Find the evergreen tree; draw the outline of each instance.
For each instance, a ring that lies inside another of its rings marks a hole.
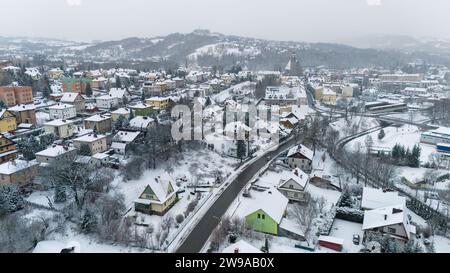
[[[121,82],[120,77],[117,76],[115,77],[116,83],[115,82],[116,88],[121,88],[122,87],[122,83]]]
[[[246,145],[244,140],[237,140],[236,144],[237,146],[237,157],[242,161],[245,156],[246,152]]]
[[[86,96],[91,97],[93,94],[92,87],[91,89],[91,85],[89,82],[87,83],[86,84],[85,92]]]
[[[344,190],[340,203],[340,206],[343,207],[351,207],[353,202],[350,194],[348,190]]]
[[[0,185],[0,217],[7,214],[14,212],[23,208],[25,204],[22,196],[20,193],[19,189],[16,185],[8,184],[6,185]]]
[[[385,137],[385,133],[383,129],[381,129],[378,135],[378,139],[380,140],[384,138]]]
[[[211,101],[210,97],[207,97],[205,104],[205,106],[207,106],[211,105]]]

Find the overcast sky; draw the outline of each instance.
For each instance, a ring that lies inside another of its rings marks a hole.
[[[362,36],[374,34],[403,34],[417,37],[428,36],[443,38],[450,38],[450,0],[445,0],[0,0],[0,6],[2,10],[0,36],[24,36],[62,38],[74,40],[102,40],[119,39],[132,36],[149,37],[177,32],[188,33],[199,27],[220,33],[278,40],[313,41],[341,41],[353,36]]]

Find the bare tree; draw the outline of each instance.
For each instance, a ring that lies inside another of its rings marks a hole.
[[[312,234],[311,233],[313,225],[313,220],[318,216],[317,199],[312,198],[304,205],[300,204],[296,204],[293,208],[293,213],[297,222],[303,233],[305,237],[307,244],[309,245],[312,238]]]

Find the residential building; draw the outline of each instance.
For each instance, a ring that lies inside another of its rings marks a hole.
[[[306,92],[303,86],[295,86],[291,87],[285,86],[267,86],[265,93],[264,102],[268,105],[280,105],[278,106],[295,105],[299,106],[302,105],[307,105],[307,97]]]
[[[32,88],[29,86],[2,86],[4,87],[0,87],[0,101],[4,101],[3,102],[8,108],[17,104],[29,104],[33,103],[33,99]]]
[[[155,109],[165,109],[169,107],[170,105],[170,98],[166,97],[152,97],[150,98],[145,100],[145,103]]]
[[[0,164],[0,184],[13,184],[17,185],[21,187],[30,184],[34,178],[37,174],[38,170],[38,163],[35,161],[28,161],[16,159],[5,163]]]
[[[74,122],[70,120],[66,120],[56,119],[54,120],[53,120],[43,124],[44,128],[46,134],[54,134],[57,138],[62,139],[66,139],[72,137],[74,133],[75,127]]]
[[[277,187],[279,191],[291,201],[302,202],[306,201],[306,196],[305,189],[307,185],[309,177],[308,175],[298,168],[296,168],[281,179]]]
[[[47,74],[48,74],[49,78],[54,79],[52,80],[57,80],[63,77],[64,73],[64,71],[59,68],[52,68],[54,69],[50,69]]]
[[[118,131],[116,135],[113,137],[112,142],[111,148],[114,149],[115,152],[119,154],[125,154],[129,145],[135,142],[138,137],[139,137],[140,133],[139,131],[135,132],[131,131]]]
[[[57,104],[49,107],[49,114],[51,119],[60,119],[64,120],[68,119],[75,118],[77,114],[76,109],[77,108],[73,105],[60,103]]]
[[[135,117],[129,121],[129,127],[137,130],[144,131],[148,131],[146,130],[155,124],[155,120],[149,117],[145,116],[137,116]]]
[[[64,78],[63,80],[62,78],[62,83],[63,91],[66,92],[74,92],[84,94],[85,92],[86,87],[89,82],[90,85],[91,81],[90,79],[82,78]]]
[[[94,155],[94,154],[103,152],[107,150],[107,137],[104,135],[100,135],[93,133],[86,135],[77,138],[73,140],[73,143],[75,147],[79,150],[81,149],[83,145],[87,145],[88,146],[90,151],[90,155]]]
[[[135,105],[130,106],[130,108],[135,116],[150,116],[153,112],[153,107],[145,103],[140,103]]]
[[[389,191],[380,189],[365,187],[364,186],[362,195],[361,208],[364,210],[369,210],[396,205],[406,205],[406,198],[398,195],[398,192],[394,191]]]
[[[110,94],[106,95],[100,96],[96,98],[96,104],[99,109],[112,109],[118,107],[119,103],[119,101],[118,97],[117,97]]]
[[[0,109],[0,133],[4,133],[14,131],[17,129],[17,123],[15,115],[9,111],[5,109]]]
[[[279,227],[285,213],[288,202],[288,199],[275,188],[271,188],[262,192],[256,192],[252,193],[252,201],[249,205],[245,214],[245,223],[247,228],[257,231],[274,235],[278,235]]]
[[[50,163],[54,161],[54,160],[67,159],[72,160],[76,157],[77,153],[76,149],[73,147],[66,146],[60,145],[52,145],[52,146],[44,150],[37,153],[36,154],[36,160],[40,163]]]
[[[12,140],[2,135],[0,135],[0,164],[9,161],[16,159],[18,151],[16,147],[16,143]]]
[[[112,125],[111,118],[107,116],[101,115],[94,115],[84,120],[84,125],[86,129],[91,129],[95,132],[98,133],[103,133],[110,132],[112,128]]]
[[[293,147],[289,150],[287,155],[286,158],[287,163],[292,169],[299,168],[303,171],[306,172],[310,172],[312,169],[313,151],[312,151],[308,148],[305,146],[300,144],[300,145]]]
[[[363,227],[362,228],[364,232],[363,241],[364,242],[369,238],[369,234],[373,233],[391,237],[401,243],[404,243],[412,239],[416,232],[416,227],[410,223],[407,216],[405,204],[390,206],[364,211]]]
[[[122,116],[127,120],[129,119],[130,115],[130,109],[126,108],[120,108],[116,110],[111,112],[111,117],[113,122],[117,121],[120,116]]]
[[[222,250],[222,253],[262,253],[262,251],[255,247],[251,245],[247,242],[241,239],[235,243],[232,244]]]
[[[111,88],[108,93],[108,95],[115,97],[118,99],[118,103],[121,105],[123,105],[130,101],[131,97],[131,95],[130,91],[126,88]]]
[[[36,114],[35,109],[36,107],[32,104],[26,104],[21,105],[18,105],[8,108],[8,112],[9,111],[14,114],[17,124],[25,123],[28,124],[36,125]]]
[[[158,176],[153,180],[150,179],[148,184],[138,199],[134,201],[135,206],[135,210],[143,213],[150,214],[163,215],[177,202],[178,198],[177,194],[178,188],[173,181],[169,178],[162,178]]]
[[[65,92],[67,93],[63,93],[63,95],[60,100],[61,103],[68,104],[75,106],[77,114],[79,112],[84,112],[85,108],[85,98],[79,93],[69,92]]]

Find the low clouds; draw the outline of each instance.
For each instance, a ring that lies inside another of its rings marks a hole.
[[[66,0],[67,5],[70,7],[76,6],[80,6],[82,1],[80,0]]]

